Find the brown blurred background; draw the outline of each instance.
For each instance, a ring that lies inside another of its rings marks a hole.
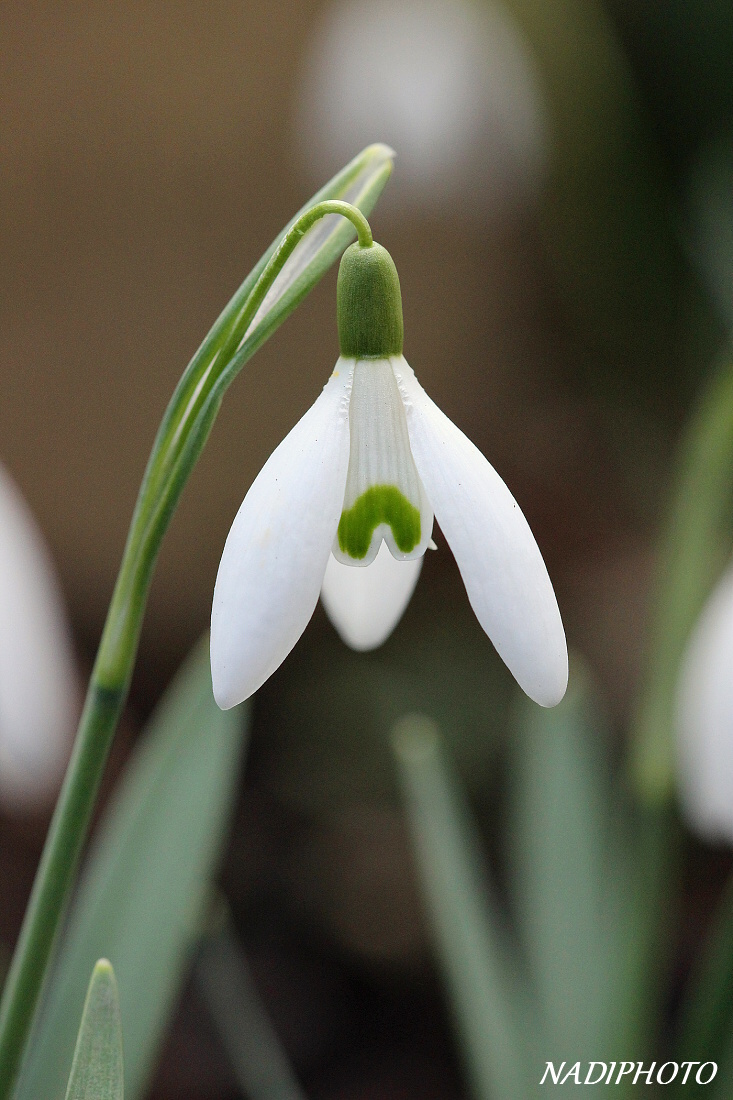
[[[723,340],[726,321],[689,206],[690,180],[704,152],[724,141],[732,121],[733,18],[727,3],[535,0],[457,4],[394,4],[392,10],[439,29],[426,39],[441,53],[440,19],[486,32],[486,74],[457,59],[433,95],[440,110],[430,116],[429,59],[409,56],[419,84],[393,89],[379,66],[380,41],[400,39],[383,4],[331,2],[139,3],[3,5],[0,9],[0,331],[0,457],[21,487],[48,539],[67,599],[82,667],[93,658],[149,447],[175,381],[220,309],[286,220],[342,163],[370,141],[387,141],[397,149],[396,171],[372,219],[374,233],[395,257],[403,287],[407,357],[430,394],[481,448],[509,484],[532,525],[556,586],[570,642],[591,660],[618,723],[629,714],[643,649],[649,582],[673,443],[690,402]],[[261,951],[271,1002],[291,1004],[296,1062],[323,1065],[338,1044],[327,1023],[349,977],[380,1019],[406,1019],[412,1060],[370,1093],[369,1072],[325,1075],[313,1096],[414,1095],[453,1096],[458,1087],[435,990],[418,966],[406,992],[389,967],[421,953],[417,903],[404,877],[406,842],[390,804],[387,764],[337,721],[328,757],[328,725],[314,709],[315,750],[302,688],[323,653],[341,652],[320,610],[301,644],[261,700],[248,798],[242,801],[236,852],[224,875],[250,941],[262,945],[257,914],[270,913],[262,898],[284,890],[291,904],[289,948]],[[154,581],[130,706],[128,742],[194,639],[206,628],[218,560],[232,517],[265,458],[321,390],[337,354],[333,271],[251,362],[230,393],[166,540]],[[473,627],[451,555],[443,545],[428,561],[412,604],[383,660],[409,677],[409,654],[434,643],[464,676],[491,674],[505,695],[510,689],[485,637]],[[468,719],[453,732],[464,747],[478,792],[491,767],[475,770],[482,728]],[[360,61],[377,75],[371,114],[368,76],[350,123],[348,84]],[[217,1095],[210,1080],[170,1072],[174,1095]],[[326,757],[337,778],[319,800],[302,794]],[[41,824],[26,831],[17,911],[41,834]],[[334,56],[342,57],[351,32],[357,59],[343,63],[347,90],[339,96]],[[425,1071],[419,1059],[438,1044],[442,1069]],[[375,847],[385,858],[366,867],[357,858]],[[468,72],[452,107],[450,78]],[[406,54],[425,45],[407,26]],[[465,127],[464,146],[450,145],[459,119]],[[447,633],[436,609],[452,618]]]

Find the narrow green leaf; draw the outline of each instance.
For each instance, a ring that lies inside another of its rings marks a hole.
[[[731,1025],[731,1017],[730,1012],[727,1016],[728,1032],[725,1043],[718,1059],[714,1059],[717,1065],[717,1074],[711,1089],[705,1089],[707,1095],[712,1095],[712,1100],[730,1100],[733,1089],[733,1033],[730,1029]],[[699,1091],[706,1087],[695,1082],[693,1091]],[[707,1078],[710,1072],[709,1066],[702,1075]],[[680,1086],[680,1095],[683,1096],[683,1090]],[[702,1057],[701,1061],[711,1061]],[[697,1074],[697,1066],[693,1072]]]
[[[680,444],[669,514],[662,540],[654,612],[651,626],[648,664],[631,741],[630,773],[641,798],[652,804],[669,802],[674,789],[674,704],[681,660],[691,631],[729,551],[730,472],[733,461],[733,362],[727,354],[716,367],[705,387],[697,409],[688,424]]]
[[[245,956],[227,919],[221,928],[206,938],[196,963],[195,974],[198,988],[208,1008],[228,1057],[229,1063],[242,1092],[249,1100],[305,1100],[305,1096],[296,1078],[285,1051],[262,1004],[253,982]]]
[[[607,904],[616,910],[616,922],[611,923],[609,935],[616,931],[609,944],[610,992],[613,1050],[618,1057],[643,1058],[658,1051],[665,1027],[666,997],[678,916],[679,826],[668,806],[620,806],[624,819],[615,837],[623,837],[623,850],[608,862]],[[635,1093],[634,1087],[621,1082],[631,1095]]]
[[[341,225],[327,236],[304,240],[299,223],[269,273],[284,276],[280,286],[264,279],[260,290],[272,291],[270,303],[251,292],[252,279],[246,279],[189,364],[177,386],[159,428],[142,483],[88,693],[72,761],[50,832],[13,966],[4,990],[0,1015],[0,1094],[8,1100],[23,1060],[52,953],[87,834],[103,767],[127,692],[148,591],[160,545],[190,472],[201,452],[226,389],[245,361],[338,256]],[[380,145],[366,149],[324,189],[326,194],[353,198],[367,206],[379,193],[391,171],[391,151]],[[298,268],[296,241],[304,245],[306,263]],[[287,254],[295,266],[288,276],[281,265]]]
[[[574,665],[566,698],[549,711],[523,699],[519,709],[509,828],[512,885],[534,986],[546,1024],[547,1059],[600,1059],[609,1034],[615,964],[619,942],[618,915],[607,885],[622,883],[625,878],[611,862],[621,853],[610,841],[612,828],[611,785],[603,750],[608,748],[605,724],[593,700],[585,675]]]
[[[252,321],[240,348],[227,368],[227,375],[235,373],[299,304],[356,236],[353,225],[338,215],[328,215],[310,230],[286,263]],[[234,315],[246,299],[270,257],[295,221],[305,210],[326,199],[340,199],[356,206],[367,216],[372,211],[392,171],[394,151],[384,144],[375,144],[366,148],[331,180],[291,219],[261,258],[230,303],[225,313]]]
[[[66,1096],[66,1100],[123,1100],[123,1067],[122,1036],[118,990],[112,965],[105,959],[100,959],[95,966],[90,980],[78,1035]]]
[[[539,1068],[550,1059],[569,1063],[647,1057],[658,1028],[663,946],[670,938],[669,920],[673,910],[667,896],[671,835],[664,815],[634,812],[613,782],[608,755],[609,741],[605,718],[595,698],[588,674],[573,660],[568,694],[559,706],[547,711],[524,700],[519,711],[508,833],[510,840],[510,881],[533,986],[543,1020],[546,1047],[539,1053]]]
[[[220,339],[222,333],[238,315],[270,258],[293,225],[306,210],[326,199],[339,199],[357,206],[366,216],[371,212],[391,173],[394,153],[388,146],[376,143],[365,148],[302,206],[277,235],[222,311],[192,359],[187,374],[200,361],[209,361],[211,350]],[[352,225],[336,214],[321,220],[307,235],[287,262],[251,323],[245,338],[251,345],[255,337],[257,348],[297,305],[344,249],[357,235]],[[250,347],[247,359],[255,349]]]
[[[401,775],[420,879],[435,935],[436,950],[450,998],[468,1077],[476,1100],[524,1100],[531,1092],[532,1077],[528,1077],[528,1039],[536,1034],[536,1024],[515,959],[510,950],[481,862],[477,837],[462,797],[442,759],[437,726],[425,718],[413,716],[403,719],[394,730],[393,743]]]
[[[209,435],[226,390],[244,365],[317,283],[357,234],[352,223],[335,213],[322,218],[301,239],[268,290],[233,354],[227,349],[228,360],[217,361],[237,327],[261,273],[299,216],[324,199],[336,199],[350,202],[368,215],[391,174],[393,151],[385,145],[377,144],[367,147],[321,189],[288,223],[279,233],[227,304],[189,363],[178,384],[161,423],[141,487],[126,552],[126,565],[131,570],[138,557],[151,562],[181,493]],[[119,599],[130,599],[123,584]]]
[[[244,740],[245,710],[220,711],[212,697],[207,642],[201,642],[174,681],[139,745],[98,830],[72,910],[42,1015],[18,1090],[17,1100],[54,1100],[63,1096],[74,1043],[74,1021],[80,1015],[88,972],[102,954],[112,961],[119,981],[125,1044],[125,1089],[129,1100],[142,1095],[180,989],[192,947],[199,937],[202,908],[207,901],[233,801]]]
[[[11,954],[10,950],[5,943],[0,943],[0,992],[2,990],[9,967]]]
[[[676,1051],[680,1059],[714,1060],[719,1063],[719,1088],[729,1090],[733,1072],[733,877],[731,877],[719,905],[713,928],[697,956],[680,1011],[680,1033]],[[721,1095],[728,1096],[730,1091],[722,1091]],[[715,1095],[715,1088],[707,1090]]]

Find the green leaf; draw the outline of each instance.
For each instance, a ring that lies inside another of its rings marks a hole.
[[[310,230],[286,263],[252,321],[242,344],[227,368],[226,375],[236,373],[261,345],[298,305],[357,235],[353,225],[338,215],[327,215]],[[392,171],[394,151],[384,144],[375,144],[366,148],[336,175],[299,210],[270,245],[212,329],[212,333],[218,332],[221,319],[235,316],[250,293],[267,262],[289,230],[302,213],[319,202],[328,199],[339,199],[355,205],[367,216],[373,209]]]
[[[468,1077],[477,1100],[526,1100],[532,1079],[528,1075],[527,1039],[536,1034],[536,1022],[515,960],[508,944],[481,862],[477,836],[460,793],[442,760],[437,726],[425,718],[414,716],[403,719],[394,730],[394,747],[400,770],[420,879],[434,931],[436,950],[450,998]]]
[[[649,1054],[648,1043],[658,1023],[656,996],[661,986],[659,945],[670,936],[666,918],[673,908],[663,903],[670,846],[666,825],[651,814],[634,814],[612,781],[607,726],[586,671],[573,660],[567,697],[556,707],[546,711],[523,699],[519,712],[510,801],[510,883],[532,982],[542,1017],[546,1046],[539,1054],[538,1070],[549,1058],[558,1061],[631,1059]]]
[[[292,226],[304,212],[326,198],[348,201],[369,214],[391,173],[393,152],[387,146],[378,144],[367,147],[321,189],[281,230],[216,320],[181,377],[158,430],[139,495],[126,552],[126,562],[130,571],[137,558],[151,568],[159,545],[181,493],[211,431],[226,390],[247,361],[306,296],[357,234],[351,222],[334,213],[322,218],[300,240],[271,285],[254,316],[230,349],[227,345],[245,321],[247,303],[262,272]],[[115,596],[125,604],[130,597],[124,583]]]
[[[11,954],[10,950],[5,943],[0,943],[0,991],[1,993],[9,967]]]
[[[126,1048],[125,1083],[128,1100],[136,1100],[144,1090],[184,978],[191,949],[199,937],[203,905],[207,903],[235,792],[244,739],[246,710],[219,711],[212,697],[207,643],[203,640],[175,679],[138,746],[99,827],[61,945],[61,951],[16,1100],[52,1100],[63,1097],[74,1044],[74,1022],[81,1012],[87,976],[96,959],[104,955],[112,961],[119,982]]]
[[[95,966],[90,980],[78,1035],[66,1096],[66,1100],[123,1100],[123,1067],[122,1036],[118,990],[112,965],[105,959],[100,959]]]
[[[707,1090],[712,1095],[729,1096],[733,1067],[733,999],[730,994],[733,987],[733,877],[731,877],[721,900],[713,927],[706,941],[697,955],[680,1011],[680,1033],[675,1056],[681,1059],[714,1060],[719,1064],[718,1087]],[[696,1087],[690,1080],[684,1089],[680,1086],[680,1094]]]
[[[371,212],[392,171],[394,151],[386,145],[377,143],[365,148],[301,207],[277,235],[225,307],[195,354],[188,369],[200,360],[208,360],[210,351],[220,338],[221,334],[240,312],[270,258],[293,225],[304,212],[323,200],[338,199],[356,205],[366,216]],[[354,226],[338,215],[328,215],[312,228],[286,263],[252,321],[246,334],[247,354],[239,357],[246,360],[290,313],[356,236]]]
[[[726,354],[707,381],[695,413],[690,419],[678,448],[677,465],[670,507],[662,542],[650,638],[648,663],[631,742],[631,775],[641,798],[653,805],[668,802],[674,789],[674,708],[680,664],[689,636],[728,554],[731,499],[730,469],[733,464],[733,361]]]
[[[261,1001],[250,973],[246,959],[226,913],[222,927],[206,938],[196,961],[195,976],[198,990],[208,1008],[242,1094],[250,1100],[305,1100],[305,1095],[298,1082],[285,1051]]]
[[[573,1060],[605,1057],[599,1051],[608,1031],[610,982],[614,974],[611,959],[617,940],[616,914],[607,889],[610,874],[615,885],[619,877],[609,863],[615,854],[609,842],[611,830],[610,779],[602,750],[608,746],[605,725],[592,698],[586,678],[574,666],[566,698],[550,711],[523,700],[519,709],[510,825],[512,885],[533,981],[547,1028],[548,1058]]]

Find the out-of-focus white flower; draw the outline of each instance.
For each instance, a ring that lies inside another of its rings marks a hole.
[[[531,530],[509,490],[481,453],[424,392],[402,354],[402,307],[397,274],[389,254],[380,245],[347,248],[339,271],[338,310],[341,356],[320,397],[274,452],[248,492],[229,533],[218,572],[212,608],[211,659],[214,696],[222,708],[232,707],[255,692],[283,661],[306,627],[323,585],[325,605],[345,640],[363,650],[380,644],[395,626],[413,591],[436,516],[457,561],[476,617],[526,694],[545,707],[557,704],[566,690],[568,666],[565,636],[552,584]],[[388,563],[383,542],[395,561]]]
[[[530,50],[510,13],[499,3],[456,0],[339,0],[328,5],[309,43],[298,97],[297,132],[315,176],[322,176],[324,169],[353,155],[353,150],[378,133],[399,151],[400,185],[386,196],[386,203],[408,201],[433,209],[460,198],[456,213],[482,213],[503,204],[513,204],[534,190],[544,173],[547,145],[543,104]]]
[[[700,616],[688,644],[681,668],[676,709],[678,780],[681,803],[692,827],[708,840],[733,842],[733,565],[716,586]]]
[[[77,682],[68,626],[53,569],[38,527],[10,476],[0,466],[0,803],[6,810],[32,809],[47,800],[54,792],[60,780],[69,751],[77,709]]]

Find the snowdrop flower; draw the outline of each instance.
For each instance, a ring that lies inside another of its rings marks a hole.
[[[676,708],[678,783],[682,807],[692,827],[708,840],[733,842],[733,566],[731,566],[715,588],[700,616],[688,643],[681,667]]]
[[[211,623],[211,663],[215,699],[225,710],[252,695],[279,666],[303,632],[315,608],[322,586],[325,605],[344,639],[362,650],[380,644],[395,626],[413,590],[436,517],[458,563],[472,607],[487,634],[525,692],[544,707],[557,704],[566,690],[568,667],[564,631],[551,582],[530,528],[508,489],[481,453],[427,396],[403,356],[403,323],[399,281],[392,258],[380,245],[356,243],[344,252],[339,273],[337,310],[341,355],[320,397],[270,457],[247,494],[229,533],[216,580]]]
[[[52,795],[61,778],[75,726],[77,702],[76,675],[64,609],[42,537],[21,495],[5,471],[0,466],[0,805],[9,810],[35,807]]]

